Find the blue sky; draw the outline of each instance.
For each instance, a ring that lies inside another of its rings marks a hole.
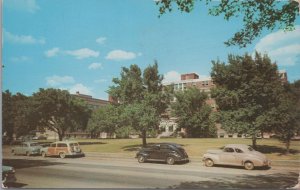
[[[199,2],[192,13],[186,14],[175,10],[158,18],[158,8],[153,0],[37,0],[3,0],[3,53],[2,62],[5,66],[2,75],[3,90],[9,89],[13,93],[20,92],[29,96],[40,88],[58,88],[68,90],[72,93],[78,92],[102,99],[108,99],[107,91],[109,86],[113,85],[112,78],[120,75],[121,67],[128,67],[132,64],[137,64],[143,69],[157,60],[159,65],[159,72],[165,76],[165,81],[177,80],[181,73],[196,72],[202,77],[209,76],[211,68],[211,60],[221,59],[226,62],[228,53],[239,54],[252,53],[255,49],[269,54],[273,61],[277,62],[279,69],[287,71],[289,81],[300,79],[300,22],[298,17],[295,31],[287,33],[281,31],[265,32],[250,45],[246,48],[241,49],[237,47],[227,47],[223,44],[244,24],[238,18],[229,22],[220,17],[215,17],[207,15],[207,7]]]

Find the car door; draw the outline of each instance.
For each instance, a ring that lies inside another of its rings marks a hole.
[[[244,151],[239,148],[235,148],[235,153],[236,165],[243,165],[243,161],[245,157],[245,155]]]
[[[152,159],[156,159],[154,160],[160,159],[160,145],[154,145],[149,151],[149,158]]]
[[[68,147],[66,143],[57,143],[56,152],[55,150],[56,155],[59,155],[59,153],[63,152],[67,153],[68,151],[67,152],[68,148]]]
[[[224,151],[220,154],[220,164],[231,165],[236,165],[235,162],[236,162],[235,153],[234,149],[230,147],[226,147],[222,150]]]
[[[20,151],[21,154],[26,154],[27,148],[28,148],[28,144],[26,143],[22,143]]]
[[[47,155],[56,155],[55,152],[56,147],[56,143],[52,143],[52,145],[51,143],[49,148],[48,146],[48,150]]]

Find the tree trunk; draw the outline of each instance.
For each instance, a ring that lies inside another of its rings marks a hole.
[[[143,146],[144,148],[147,144],[146,139],[146,130],[143,130],[142,133],[142,138]]]
[[[256,139],[257,141],[256,136],[257,135],[253,135],[252,138],[252,146],[256,151],[257,146],[256,145]]]

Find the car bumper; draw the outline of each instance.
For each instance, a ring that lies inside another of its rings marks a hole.
[[[68,155],[70,156],[84,156],[86,155],[82,152],[73,152]]]
[[[189,162],[189,158],[180,158],[176,157],[175,160],[175,161],[182,162]]]

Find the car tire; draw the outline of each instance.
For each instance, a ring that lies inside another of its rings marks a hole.
[[[31,155],[29,151],[27,151],[26,154],[26,156],[30,156]]]
[[[205,166],[210,167],[212,167],[214,164],[213,160],[209,159],[206,159],[205,162]]]
[[[64,152],[60,152],[62,153],[59,153],[60,158],[62,158],[62,159],[66,157],[66,154]]]
[[[166,162],[168,163],[166,164],[173,165],[175,163],[175,159],[172,157],[167,157]]]
[[[254,164],[252,162],[248,161],[244,163],[244,166],[246,170],[253,170],[254,168]]]
[[[43,151],[41,154],[43,158],[44,156],[44,159],[47,155],[45,154],[47,153]]]
[[[138,162],[140,163],[144,163],[146,160],[145,156],[141,155],[139,155],[138,158]]]

